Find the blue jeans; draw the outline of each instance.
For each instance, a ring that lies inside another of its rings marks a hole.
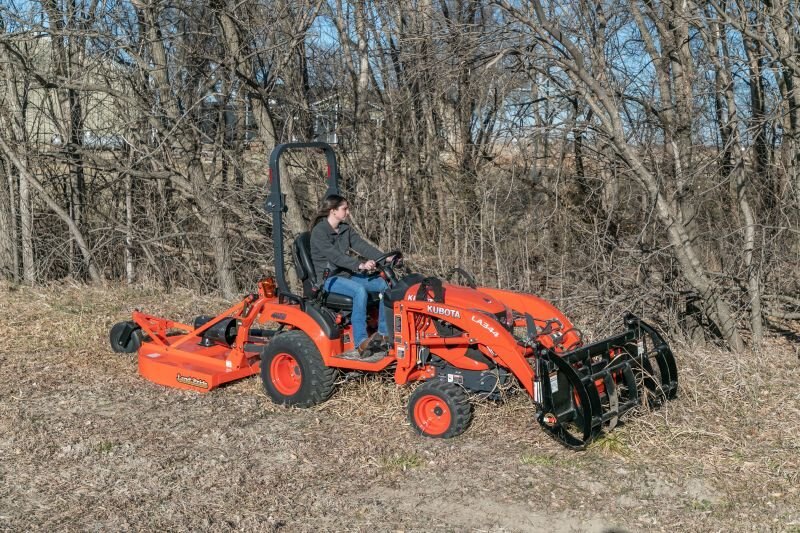
[[[334,276],[327,279],[322,287],[325,291],[352,297],[353,301],[351,320],[354,344],[357,348],[367,338],[366,315],[368,292],[374,292],[382,293],[389,286],[382,277],[369,277],[365,275],[357,274],[349,278]],[[379,305],[378,334],[388,336],[387,328],[384,319],[384,305]]]

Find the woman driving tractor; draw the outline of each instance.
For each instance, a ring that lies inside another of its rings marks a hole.
[[[310,243],[311,255],[317,280],[323,280],[325,271],[330,272],[322,287],[324,291],[351,297],[353,302],[351,320],[355,350],[342,356],[360,357],[365,358],[370,356],[370,349],[376,345],[385,346],[388,333],[384,319],[384,306],[379,304],[378,331],[369,337],[366,326],[368,293],[382,293],[389,287],[384,279],[370,274],[376,269],[376,260],[384,254],[357,234],[345,220],[349,215],[349,205],[344,197],[337,195],[329,195],[323,201],[320,209],[312,221]],[[367,260],[363,261],[349,254],[350,249]]]

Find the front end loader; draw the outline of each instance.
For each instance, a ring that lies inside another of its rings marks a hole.
[[[402,302],[394,304],[395,330],[402,334],[394,339],[397,358],[397,383],[423,376],[432,381],[457,385],[473,394],[492,397],[511,384],[517,384],[529,394],[536,406],[536,418],[543,429],[569,447],[582,448],[604,432],[613,429],[624,414],[638,406],[655,407],[677,395],[677,370],[674,356],[661,335],[651,326],[630,314],[623,318],[623,332],[606,339],[587,344],[568,318],[551,304],[535,296],[485,287],[461,287],[429,278],[412,287]],[[410,416],[422,434],[431,434],[424,426],[435,420]]]

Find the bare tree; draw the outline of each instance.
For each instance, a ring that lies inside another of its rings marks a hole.
[[[277,143],[335,136],[344,190],[357,208],[353,222],[380,247],[406,249],[423,270],[444,272],[455,263],[475,272],[480,281],[534,291],[568,305],[594,305],[608,316],[625,307],[661,314],[669,322],[692,322],[696,305],[702,310],[697,323],[738,351],[749,338],[756,345],[776,319],[793,316],[800,286],[795,267],[800,251],[800,185],[798,181],[797,6],[790,2],[670,2],[621,0],[554,2],[490,0],[390,1],[317,0],[237,3],[226,0],[164,4],[147,0],[124,3],[44,0],[0,7],[0,178],[0,269],[6,277],[31,283],[65,276],[214,287],[230,298],[270,267],[269,218],[263,211],[267,155]],[[309,216],[322,193],[314,157],[296,156],[284,160],[287,239],[306,229]]]
[[[694,239],[692,205],[686,198],[687,182],[687,160],[690,156],[689,125],[691,95],[683,85],[686,81],[674,85],[663,79],[659,79],[662,98],[669,98],[674,104],[651,107],[648,102],[641,102],[654,118],[663,120],[664,146],[671,169],[671,180],[666,180],[664,175],[657,176],[647,167],[639,151],[629,144],[624,123],[625,114],[620,97],[627,96],[616,94],[613,87],[604,82],[605,78],[594,71],[592,62],[587,59],[583,51],[557,25],[537,0],[524,3],[530,9],[522,10],[502,0],[503,7],[521,23],[548,45],[547,59],[558,64],[574,83],[583,89],[583,96],[592,109],[598,125],[647,195],[648,201],[665,230],[684,277],[693,289],[699,294],[704,310],[732,348],[737,351],[743,349],[743,343],[736,328],[735,317],[728,303],[723,299],[720,288],[707,274]],[[662,69],[671,69],[673,79],[683,80],[687,75],[687,59],[680,47],[684,44],[679,35],[686,33],[684,28],[661,28],[658,35],[665,40],[661,45],[671,49],[662,54],[647,33],[642,33],[646,48],[652,59],[663,58]],[[648,29],[640,22],[640,31]],[[638,6],[634,10],[634,17],[641,16],[636,10]],[[674,187],[671,191],[665,185]]]
[[[27,165],[27,156],[24,152],[28,145],[26,131],[26,112],[28,105],[28,92],[31,81],[25,75],[23,69],[18,69],[20,57],[24,60],[28,55],[30,42],[10,40],[4,32],[0,56],[3,66],[5,92],[3,100],[6,112],[0,115],[9,140],[17,146],[18,159],[22,165]],[[11,248],[10,252],[14,255],[12,262],[15,266],[13,277],[19,276],[17,257],[18,244],[21,238],[22,272],[22,279],[29,284],[35,282],[35,268],[33,252],[31,196],[28,181],[19,178],[21,172],[6,154],[4,159],[9,195],[9,224]],[[17,204],[19,208],[19,227],[16,223]],[[17,238],[17,226],[21,232]]]

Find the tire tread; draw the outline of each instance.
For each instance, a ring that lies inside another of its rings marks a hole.
[[[275,336],[264,348],[262,352],[262,367],[261,374],[263,387],[268,396],[276,403],[299,407],[310,407],[326,401],[333,394],[337,373],[336,369],[325,365],[315,344],[303,331],[293,330]],[[287,353],[295,357],[301,367],[302,375],[301,389],[291,397],[285,397],[270,390],[268,373],[267,369],[269,365],[267,360],[278,353]]]
[[[473,416],[473,407],[465,390],[456,384],[443,382],[436,380],[432,380],[424,383],[418,387],[410,397],[408,405],[408,417],[415,432],[426,437],[439,438],[451,438],[462,434],[470,426]],[[452,420],[450,428],[441,435],[429,435],[423,432],[416,423],[414,415],[414,406],[421,397],[430,394],[443,398],[450,408]]]

